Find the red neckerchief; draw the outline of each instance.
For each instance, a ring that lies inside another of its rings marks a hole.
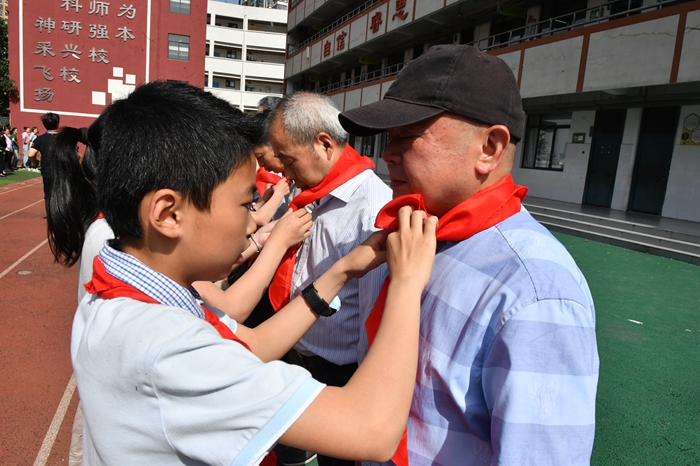
[[[527,193],[527,188],[514,184],[512,177],[508,176],[496,184],[480,190],[477,194],[454,207],[439,219],[436,235],[437,241],[462,241],[503,221],[521,210],[521,202]],[[426,210],[422,195],[405,195],[397,198],[386,204],[378,214],[375,225],[378,229],[398,229],[398,210],[407,204],[417,210]],[[381,289],[374,307],[365,323],[369,347],[376,336],[383,313],[390,279],[387,277]],[[407,433],[405,429],[400,444],[391,460],[398,466],[408,466]]]
[[[289,207],[295,211],[311,203],[319,200],[329,194],[334,190],[367,169],[374,168],[374,164],[369,158],[361,156],[348,144],[342,153],[339,159],[321,183],[314,187],[304,190],[293,199]],[[277,312],[288,303],[297,252],[301,244],[288,248],[275,274],[269,288],[270,303]]]
[[[157,301],[129,284],[122,281],[108,273],[99,257],[95,256],[93,263],[93,276],[90,282],[84,285],[89,294],[96,294],[103,299],[112,299],[122,297],[148,303],[161,304]],[[204,306],[202,306],[206,321],[212,325],[223,338],[235,341],[243,345],[246,349],[250,350],[249,346],[235,335],[228,326],[223,323],[216,315]]]
[[[267,184],[271,184],[276,185],[282,178],[282,177],[265,169],[265,168],[261,166],[256,174],[256,185],[259,195],[263,196],[267,188]]]
[[[94,222],[100,219],[104,219],[105,218],[102,212],[101,212],[93,219],[93,223]]]

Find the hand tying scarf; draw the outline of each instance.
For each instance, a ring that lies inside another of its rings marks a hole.
[[[329,194],[334,190],[367,169],[374,168],[374,163],[368,158],[361,156],[348,144],[333,167],[323,181],[316,186],[303,191],[292,199],[290,207],[295,211],[311,203],[319,200]],[[293,274],[297,253],[302,244],[299,244],[288,249],[284,256],[280,265],[275,274],[269,288],[270,303],[277,312],[288,303],[291,289]]]
[[[436,233],[437,241],[462,241],[503,221],[521,210],[521,202],[527,192],[527,188],[514,184],[512,177],[508,176],[496,184],[480,190],[477,194],[457,205],[440,218]],[[422,195],[403,195],[389,202],[378,214],[375,224],[376,228],[397,230],[398,226],[398,212],[400,208],[407,205],[416,210],[426,211]],[[365,323],[369,347],[376,336],[384,310],[388,287],[390,281],[388,276],[381,289],[374,307]],[[400,444],[391,460],[398,466],[408,466],[407,433],[405,429]]]
[[[256,174],[256,187],[260,196],[264,196],[268,184],[276,185],[282,178],[282,177],[274,173],[269,171],[262,167],[261,166]]]
[[[123,297],[128,298],[147,303],[160,304],[158,301],[142,292],[131,285],[126,283],[111,275],[105,268],[99,256],[95,256],[93,263],[93,276],[91,281],[84,285],[89,294],[96,294],[103,299],[111,299]],[[212,325],[223,338],[235,341],[243,345],[246,349],[250,350],[249,346],[235,335],[228,326],[223,323],[216,315],[204,306],[202,306],[206,321]]]

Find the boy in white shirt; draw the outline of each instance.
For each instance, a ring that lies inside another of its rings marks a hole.
[[[245,230],[255,187],[251,137],[254,130],[244,115],[213,95],[185,84],[158,82],[141,85],[128,98],[112,103],[88,130],[88,144],[96,151],[99,204],[117,239],[108,243],[95,260],[93,279],[86,287],[89,293],[81,302],[73,325],[71,353],[84,413],[84,464],[189,464],[258,465],[276,442],[347,459],[386,460],[394,453],[407,419],[417,362],[420,293],[428,281],[435,249],[435,219],[405,207],[400,213],[400,226],[396,233],[378,233],[341,260],[280,312],[253,330],[202,304],[191,290],[191,282],[226,277],[246,244]],[[328,387],[313,380],[305,369],[277,362],[318,318],[336,312],[328,304],[346,282],[360,276],[386,259],[392,279],[379,332],[362,366],[344,388]],[[302,209],[295,214],[294,228],[308,229],[310,215]],[[208,164],[191,164],[192,159],[204,160],[193,151],[209,155]],[[219,137],[210,138],[212,124]]]

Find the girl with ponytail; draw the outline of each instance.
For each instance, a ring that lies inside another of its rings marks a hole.
[[[101,135],[101,120],[97,119],[89,128],[63,127],[57,136],[51,150],[55,174],[47,214],[49,243],[53,254],[57,262],[69,267],[79,261],[79,299],[85,295],[84,284],[90,281],[92,276],[92,262],[106,240],[114,237],[110,228],[101,216],[97,202],[96,177],[99,164],[98,159],[99,143]],[[82,143],[86,148],[82,159],[78,153],[78,143]]]
[[[56,261],[68,267],[79,264],[78,302],[87,294],[84,285],[92,279],[93,260],[108,239],[112,239],[114,235],[110,227],[100,213],[97,201],[96,176],[98,169],[98,154],[101,135],[101,120],[97,119],[89,128],[63,127],[51,147],[53,161],[54,181],[48,203],[47,216],[49,245]],[[69,466],[78,466],[82,464],[82,408],[79,404],[72,429],[69,462]],[[78,143],[82,143],[86,149],[81,159],[78,152]]]

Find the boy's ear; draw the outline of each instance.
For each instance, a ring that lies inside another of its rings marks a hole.
[[[151,193],[147,206],[146,218],[149,227],[168,238],[177,238],[181,236],[182,219],[184,200],[181,194],[171,189],[161,189]]]

